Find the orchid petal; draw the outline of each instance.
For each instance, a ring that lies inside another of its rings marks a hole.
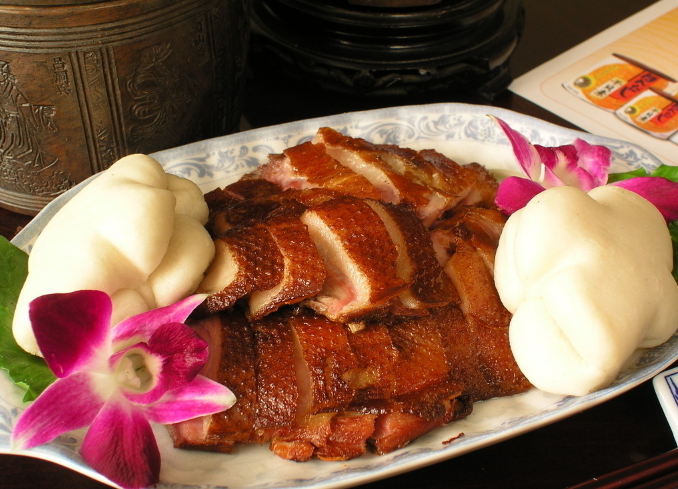
[[[545,166],[543,184],[545,188],[549,188],[564,185],[577,187],[587,192],[593,188],[600,185],[596,179],[584,168],[580,166],[580,155],[574,145],[565,145],[557,147],[543,147],[535,145]]]
[[[591,175],[582,168],[579,167],[575,169],[574,174],[575,178],[573,178],[573,186],[577,186],[583,191],[587,192],[598,186],[599,186],[596,182],[592,175]]]
[[[12,433],[13,446],[17,449],[28,449],[48,442],[60,435],[67,432],[85,427],[91,423],[104,404],[105,399],[96,387],[96,381],[100,376],[87,373],[79,372],[62,379],[58,379],[45,390],[24,412],[20,417]]]
[[[48,365],[57,377],[64,377],[75,371],[82,370],[92,363],[109,341],[112,306],[109,296],[103,292],[94,290],[84,290],[70,293],[44,295],[33,300],[29,307],[29,314],[38,345]]]
[[[531,180],[536,181],[539,179],[541,171],[541,161],[537,149],[529,142],[527,138],[517,131],[511,128],[507,123],[495,116],[489,116],[498,123],[510,142],[517,161],[525,173]]]
[[[527,179],[516,177],[509,177],[502,181],[496,193],[495,202],[498,208],[505,214],[509,215],[524,207],[532,198],[544,190],[540,184]]]
[[[591,188],[607,184],[608,173],[611,165],[612,153],[608,147],[600,145],[593,145],[577,137],[573,144],[576,149],[578,156],[578,166],[585,170],[592,178],[592,186]]]
[[[545,165],[544,170],[544,176],[542,184],[543,184],[544,188],[549,188],[566,185],[556,173],[552,169]]]
[[[202,416],[217,413],[229,409],[237,401],[235,396],[227,387],[198,374],[193,381],[182,387],[169,392],[159,401],[144,407],[148,419],[154,422],[164,424],[171,424]]]
[[[150,339],[148,344],[154,352],[164,355],[166,359],[163,373],[171,372],[172,376],[165,379],[167,389],[171,390],[192,381],[207,361],[209,354],[207,342],[198,335],[196,331],[181,323],[172,323],[164,325],[156,331]]]
[[[534,145],[541,161],[545,166],[557,172],[562,171],[568,171],[577,166],[578,159],[576,150],[573,145],[567,145],[555,147],[546,147],[538,145]]]
[[[547,182],[549,172],[555,178],[553,186],[558,186],[571,184],[566,180],[570,179],[577,166],[576,152],[573,146],[569,145],[557,147],[546,147],[535,145],[541,160],[544,165],[544,169],[547,174],[544,178],[544,186],[549,189],[549,182]]]
[[[678,182],[674,182],[662,177],[637,177],[612,183],[614,185],[625,188],[636,193],[652,203],[661,213],[667,222],[678,220]]]
[[[86,434],[81,451],[85,462],[112,481],[125,488],[147,488],[159,482],[160,454],[152,429],[142,411],[129,404],[121,397],[116,396],[106,403]]]
[[[183,323],[195,308],[202,303],[207,295],[205,294],[197,294],[188,297],[171,305],[151,310],[124,320],[117,324],[113,329],[113,343],[123,342],[134,343],[147,340],[157,328],[166,323]]]
[[[160,365],[156,372],[152,372],[155,383],[149,391],[141,392],[126,389],[122,391],[127,399],[136,404],[145,405],[157,401],[168,391],[181,387],[192,381],[206,362],[209,354],[207,344],[192,328],[180,323],[169,323],[161,326],[155,331],[149,340],[147,348],[147,364],[156,363]],[[140,344],[134,348],[141,348]]]

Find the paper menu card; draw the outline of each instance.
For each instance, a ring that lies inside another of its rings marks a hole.
[[[633,142],[647,149],[667,164],[678,165],[678,0],[662,0],[516,79],[509,88],[515,93],[542,106],[555,114],[592,133]]]

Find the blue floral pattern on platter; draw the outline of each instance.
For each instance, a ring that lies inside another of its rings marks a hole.
[[[155,427],[163,458],[160,489],[266,489],[301,487],[314,489],[348,487],[387,477],[467,453],[554,422],[596,405],[625,392],[667,368],[678,356],[678,334],[665,344],[642,353],[633,365],[622,372],[611,387],[580,397],[565,397],[544,393],[535,389],[520,395],[477,403],[470,417],[427,434],[401,450],[382,456],[368,454],[358,459],[340,463],[314,461],[300,464],[276,458],[266,447],[246,446],[231,455],[175,450],[164,427]],[[607,145],[613,152],[613,172],[642,167],[653,168],[660,164],[656,158],[636,145],[566,129],[540,120],[497,108],[457,104],[436,104],[422,106],[400,107],[314,119],[254,130],[195,143],[153,154],[169,172],[189,178],[197,183],[205,192],[232,182],[267,160],[267,155],[312,138],[318,127],[329,126],[355,137],[360,137],[376,143],[396,144],[417,149],[434,148],[463,163],[477,161],[496,171],[517,171],[508,142],[496,124],[488,115],[500,117],[536,144],[551,146],[567,144],[579,137],[591,143]],[[101,476],[85,465],[78,453],[82,435],[77,433],[61,437],[49,444],[23,453],[61,464],[95,479],[106,482]],[[0,453],[10,453],[9,436],[20,411],[21,392],[0,372]],[[85,182],[46,207],[12,242],[29,252],[32,243],[51,216],[83,186]]]

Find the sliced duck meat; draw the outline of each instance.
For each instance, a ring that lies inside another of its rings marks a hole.
[[[254,290],[268,290],[280,283],[283,278],[284,266],[284,259],[275,241],[268,230],[260,225],[245,228],[237,227],[215,239],[215,256],[198,288],[198,292],[209,294],[201,308],[210,313],[229,309],[239,300]]]
[[[399,354],[394,366],[394,376],[395,382],[393,395],[397,397],[412,393],[445,382],[449,373],[449,367],[446,359],[444,346],[438,324],[433,320],[431,314],[423,317],[414,317],[398,318],[388,326],[392,341]]]
[[[399,398],[380,402],[375,402],[364,408],[379,413],[375,423],[375,429],[369,441],[375,452],[380,455],[392,452],[405,446],[425,434],[458,419],[462,419],[470,414],[472,410],[473,403],[470,397],[462,394],[462,385],[451,381],[436,386],[427,390]]]
[[[320,292],[325,281],[326,275],[324,263],[306,227],[295,213],[278,213],[265,220],[262,226],[268,230],[278,248],[283,261],[282,279],[270,289],[252,291],[248,300],[248,316],[253,320],[259,319],[285,305],[296,303],[313,296]]]
[[[315,457],[317,446],[322,446],[326,444],[331,432],[331,421],[338,413],[321,413],[319,414],[311,415],[301,422],[287,429],[278,431],[272,438],[269,445],[270,450],[276,455],[281,458],[298,462],[305,462]]]
[[[494,209],[463,208],[450,218],[439,225],[432,235],[438,251],[439,259],[445,263],[445,270],[459,294],[461,308],[465,313],[483,324],[505,326],[510,318],[510,314],[501,303],[494,284],[494,257],[500,232],[506,219],[500,212]]]
[[[312,458],[328,461],[343,461],[358,457],[364,454],[368,448],[368,440],[374,431],[376,415],[351,412],[342,413],[324,413],[313,415],[293,429],[274,437],[270,443],[270,449],[278,456],[285,459],[300,462],[308,461]]]
[[[469,415],[475,401],[522,392],[531,388],[512,357],[508,337],[509,314],[500,302],[493,281],[494,255],[505,219],[492,205],[497,182],[480,165],[461,165],[432,150],[417,151],[390,145],[376,145],[323,127],[313,140],[271,156],[269,163],[234,184],[206,195],[217,253],[199,289],[210,294],[192,324],[210,346],[210,357],[202,373],[232,389],[238,400],[232,409],[168,427],[177,446],[228,452],[243,443],[267,443],[274,454],[289,460],[349,460],[370,449],[379,454],[390,453],[436,428]]]
[[[231,205],[234,201],[257,200],[255,199],[268,198],[282,192],[282,189],[277,185],[266,180],[249,178],[236,181],[222,188],[216,188],[204,194],[204,197],[210,211],[217,210],[222,207]]]
[[[297,405],[297,421],[300,422],[310,415],[325,411],[340,412],[347,408],[355,396],[356,391],[347,382],[347,377],[358,365],[356,357],[349,343],[347,332],[343,324],[309,312],[301,312],[290,317],[289,321],[296,347],[295,354],[296,376],[299,395]]]
[[[500,236],[507,219],[508,218],[495,208],[483,208],[475,206],[462,206],[457,209],[446,219],[438,225],[437,230],[452,230],[454,235],[458,235],[468,240],[471,245],[476,249],[486,263],[487,267],[494,273],[494,260]],[[451,241],[448,236],[447,241]]]
[[[254,333],[251,326],[242,313],[235,311],[229,314],[212,315],[199,321],[189,323],[210,346],[210,356],[200,374],[212,379],[217,379],[231,390],[236,396],[236,404],[228,410],[209,416],[204,416],[173,425],[169,427],[175,446],[179,448],[188,448],[197,447],[208,451],[231,452],[237,443],[251,443],[260,442],[260,433],[252,429],[258,412],[257,401],[258,388],[256,379]]]
[[[501,396],[517,394],[530,388],[530,384],[522,374],[513,357],[508,339],[508,322],[502,326],[496,325],[488,326],[465,316],[459,308],[449,306],[432,311],[431,318],[439,325],[445,348],[445,354],[450,370],[450,378],[464,385],[466,394],[476,401]]]
[[[377,213],[384,223],[391,239],[395,244],[398,251],[397,266],[399,276],[410,285],[398,296],[401,306],[407,309],[425,309],[444,305],[457,298],[456,290],[452,286],[450,279],[445,273],[436,256],[430,234],[409,205],[394,205],[367,199],[367,204]]]
[[[388,301],[402,292],[408,285],[398,275],[396,263],[398,254],[385,226],[375,211],[364,200],[345,196],[324,203],[309,209],[301,217],[318,249],[324,261],[327,275],[323,288],[319,294],[307,301],[309,307],[333,320],[342,320],[370,313],[388,306]]]
[[[343,165],[326,153],[323,146],[310,142],[306,142],[285,150],[282,154],[269,156],[269,163],[261,167],[257,172],[260,177],[276,184],[284,189],[296,189],[323,188],[362,198],[379,198],[380,194],[372,183],[362,175]]]
[[[324,146],[327,154],[349,169],[365,177],[380,193],[380,200],[391,203],[405,202],[412,205],[427,223],[435,220],[442,210],[436,203],[441,198],[438,191],[407,176],[394,171],[388,163],[382,159],[372,146],[362,139],[348,137],[330,128],[320,128],[313,141]]]
[[[206,227],[213,237],[219,236],[229,229],[249,220],[255,221],[266,216],[281,205],[280,199],[274,197],[281,195],[282,189],[273,183],[262,179],[241,179],[223,188],[217,188],[205,194],[205,198],[209,209],[209,215]]]
[[[337,415],[332,418],[330,426],[330,432],[325,444],[316,448],[315,456],[319,459],[329,461],[340,461],[347,460],[361,456],[368,450],[368,440],[373,434],[375,427],[376,415],[353,412],[345,412]]]
[[[253,425],[253,429],[269,429],[290,428],[296,424],[298,407],[300,397],[297,382],[297,368],[294,361],[297,348],[287,316],[283,315],[272,314],[255,323],[256,353],[256,370],[258,394],[258,413]]]
[[[494,198],[498,185],[497,181],[485,167],[476,163],[462,165],[434,150],[424,150],[417,152],[419,157],[430,163],[438,169],[442,177],[439,184],[441,189],[457,196],[458,198],[454,205],[479,205],[490,206],[494,205]]]
[[[470,317],[484,324],[502,326],[507,324],[511,316],[503,305],[495,288],[492,270],[488,266],[481,253],[466,240],[458,240],[455,245],[455,251],[449,259],[445,268],[446,273],[450,276],[461,298],[461,309]]]
[[[374,321],[367,324],[360,324],[356,330],[349,329],[348,339],[358,361],[359,368],[353,371],[348,379],[350,387],[357,391],[356,402],[361,403],[376,399],[387,399],[392,397],[395,387],[395,366],[399,353],[392,340],[388,327],[380,321]]]

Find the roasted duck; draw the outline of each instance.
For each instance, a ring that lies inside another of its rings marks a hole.
[[[433,429],[469,415],[475,401],[522,392],[530,387],[512,358],[507,335],[510,315],[500,302],[492,280],[494,254],[505,219],[492,205],[497,183],[481,165],[460,165],[433,150],[417,151],[355,139],[328,128],[321,128],[313,140],[270,156],[270,161],[238,182],[205,195],[210,209],[209,227],[218,252],[198,291],[210,294],[193,325],[210,344],[210,360],[202,373],[229,386],[239,399],[229,411],[168,427],[177,447],[229,452],[239,443],[268,443],[274,453],[289,460],[348,460],[371,449],[381,454],[397,449]]]

